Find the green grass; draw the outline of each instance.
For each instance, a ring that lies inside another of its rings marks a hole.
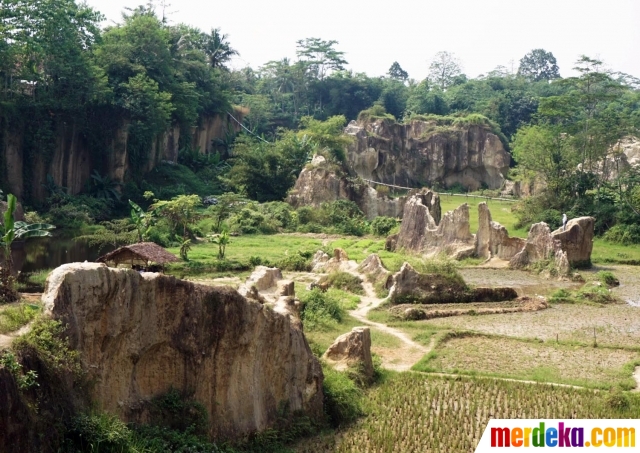
[[[340,435],[335,437],[319,436],[301,441],[294,450],[298,453],[317,453],[330,451],[340,453],[383,452],[435,452],[448,453],[473,452],[490,419],[527,419],[556,418],[560,419],[577,418],[593,419],[604,418],[640,419],[640,396],[633,394],[603,392],[464,377],[458,378],[445,378],[414,373],[390,373],[383,382],[367,391],[364,398],[364,410],[369,415],[358,423],[341,430]]]
[[[451,333],[429,354],[414,366],[414,370],[503,377],[546,382],[551,382],[606,389],[617,386],[628,390],[635,387],[635,383],[631,377],[633,366],[640,362],[640,352],[636,350],[596,347],[580,345],[496,337],[464,333]]]
[[[464,203],[469,203],[470,219],[470,229],[472,234],[476,234],[478,227],[478,204],[483,201],[487,202],[493,220],[504,226],[512,237],[527,237],[528,230],[514,228],[517,220],[511,211],[511,207],[516,203],[496,200],[484,200],[479,198],[471,197],[467,198],[459,195],[453,195],[441,194],[440,198],[442,214],[455,209]]]
[[[25,325],[35,318],[37,314],[41,311],[41,306],[33,304],[19,303],[20,304],[4,307],[0,312],[0,334],[4,334],[18,330],[21,327]]]
[[[600,238],[595,238],[591,259],[592,263],[597,264],[612,263],[640,265],[640,245],[621,245],[608,242]]]

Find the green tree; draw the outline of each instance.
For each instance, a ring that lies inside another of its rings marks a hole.
[[[406,104],[406,109],[408,113],[423,114],[433,114],[444,115],[448,113],[448,106],[444,97],[444,93],[439,88],[431,89],[429,82],[426,78],[416,86],[410,89],[408,98]]]
[[[428,79],[441,89],[443,91],[453,84],[457,77],[461,76],[462,73],[461,64],[458,58],[452,53],[445,51],[440,51],[434,55],[430,62]]]
[[[232,57],[239,55],[238,51],[232,48],[229,43],[227,35],[221,33],[219,28],[211,29],[211,34],[203,34],[203,47],[209,63],[212,68],[225,68],[225,65],[230,61]]]
[[[183,238],[187,240],[189,227],[201,218],[198,209],[202,204],[199,195],[180,195],[170,200],[158,200],[150,207],[167,220],[173,233],[177,232],[178,228],[181,228],[181,233]]]
[[[233,214],[240,210],[241,208],[247,201],[245,197],[239,194],[228,192],[217,197],[217,204],[210,207],[208,209],[215,221],[214,231],[219,234],[222,230],[223,222]]]
[[[337,162],[344,162],[346,158],[346,146],[352,142],[352,137],[345,135],[343,131],[346,124],[346,118],[341,115],[329,117],[326,121],[320,121],[310,117],[303,117],[301,120],[301,128],[298,132],[298,136],[303,140],[307,137],[331,158]]]
[[[408,78],[408,73],[404,70],[402,68],[396,60],[391,66],[388,71],[388,74],[390,78],[404,82],[409,79]]]
[[[144,211],[141,207],[131,200],[128,201],[131,207],[130,216],[131,221],[135,225],[137,232],[138,242],[142,242],[147,239],[149,231],[157,219],[157,214],[155,210]]]
[[[226,231],[222,231],[221,233],[208,236],[211,243],[218,245],[219,249],[218,258],[220,259],[224,259],[226,251],[226,247],[230,241],[230,234]]]
[[[518,71],[518,75],[532,81],[551,80],[560,78],[559,70],[556,59],[551,52],[548,52],[543,49],[534,49],[528,53],[521,59]]]
[[[334,46],[339,43],[334,40],[325,41],[318,38],[305,38],[307,39],[297,41],[298,50],[296,52],[299,59],[305,63],[312,75],[322,81],[331,71],[343,70],[345,65],[349,63],[344,59],[344,52],[336,50]]]

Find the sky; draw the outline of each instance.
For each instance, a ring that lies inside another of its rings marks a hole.
[[[166,0],[169,23],[185,23],[207,31],[219,27],[240,55],[232,61],[230,66],[237,69],[248,66],[256,69],[269,61],[288,57],[295,60],[296,41],[310,37],[339,41],[335,48],[344,52],[350,70],[374,76],[384,75],[395,60],[411,77],[420,81],[426,77],[430,60],[437,51],[453,52],[462,63],[463,73],[472,78],[490,71],[500,64],[517,72],[519,61],[531,49],[542,48],[554,54],[563,77],[576,75],[572,68],[576,60],[582,55],[603,60],[607,68],[640,77],[640,0],[396,0],[386,1],[326,0],[244,0],[236,1],[186,0]],[[140,0],[85,0],[108,18],[104,25],[120,22],[123,9],[147,2]]]

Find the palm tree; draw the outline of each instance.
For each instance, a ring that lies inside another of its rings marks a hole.
[[[231,48],[227,40],[227,35],[221,33],[220,28],[212,29],[211,34],[204,34],[203,39],[204,51],[208,59],[210,66],[214,68],[224,68],[226,63],[234,56],[240,55],[235,49]]]

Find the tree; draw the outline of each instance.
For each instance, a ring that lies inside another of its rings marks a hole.
[[[14,215],[17,203],[17,198],[12,194],[7,195],[7,209],[4,214],[4,221],[0,228],[0,233],[2,245],[4,250],[5,266],[0,273],[0,281],[2,284],[3,296],[8,303],[17,299],[17,295],[13,287],[12,268],[11,246],[15,240],[32,238],[33,237],[42,237],[51,236],[50,230],[56,229],[54,225],[42,223],[29,224],[23,221],[14,221]]]
[[[408,113],[423,114],[434,114],[443,115],[448,113],[448,106],[444,98],[444,93],[438,88],[434,90],[430,89],[429,81],[425,79],[419,84],[411,89],[406,104],[406,109]]]
[[[157,217],[155,210],[144,211],[141,207],[131,200],[128,201],[132,209],[130,213],[130,217],[137,230],[138,242],[143,242],[148,236],[149,230],[153,225]]]
[[[219,234],[222,230],[222,226],[223,222],[242,207],[247,201],[242,195],[231,192],[227,192],[217,197],[217,203],[214,205],[208,208],[214,218],[215,224],[214,231]]]
[[[404,70],[401,67],[397,61],[393,63],[389,69],[388,74],[390,78],[404,82],[408,79],[408,73]]]
[[[201,198],[197,195],[180,195],[169,201],[163,200],[156,201],[150,208],[156,210],[159,214],[166,218],[173,233],[175,233],[178,227],[182,227],[182,235],[183,239],[187,240],[188,230],[189,226],[201,218],[197,210],[201,205]]]
[[[296,51],[298,58],[307,64],[310,72],[319,80],[323,80],[331,71],[342,70],[348,62],[343,58],[344,52],[336,50],[334,47],[339,42],[334,40],[324,41],[318,38],[305,38],[307,39],[297,41],[298,50]]]
[[[227,35],[221,33],[219,27],[211,30],[211,34],[203,34],[203,49],[207,57],[209,63],[212,68],[225,68],[225,64],[229,62],[232,57],[239,55],[238,51],[231,47],[227,39]]]
[[[303,140],[307,137],[322,150],[328,153],[328,157],[340,163],[346,160],[345,148],[352,142],[352,137],[344,134],[343,131],[346,124],[346,118],[341,115],[329,117],[326,121],[320,121],[310,117],[303,117],[300,122],[301,128],[297,135]]]
[[[455,79],[462,74],[461,64],[454,54],[446,51],[442,51],[435,54],[430,63],[429,70],[428,79],[432,82],[439,86],[441,90],[445,90],[454,83]]]
[[[525,55],[520,61],[520,65],[517,73],[528,80],[533,81],[550,80],[560,78],[559,70],[556,59],[551,52],[548,52],[543,49],[534,49]]]
[[[208,236],[211,243],[218,245],[219,249],[218,258],[220,259],[224,259],[226,250],[226,246],[230,243],[230,237],[228,231],[222,231],[221,233]]]

